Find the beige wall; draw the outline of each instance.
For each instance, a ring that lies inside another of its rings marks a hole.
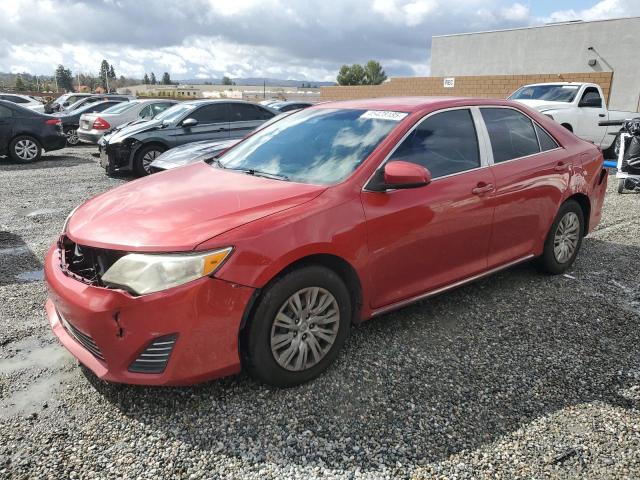
[[[528,75],[498,75],[476,76],[455,76],[455,88],[443,88],[444,77],[399,77],[377,86],[339,86],[321,87],[321,100],[342,100],[364,98],[395,96],[454,96],[496,98],[505,98],[511,93],[525,84],[546,82],[565,81],[586,82],[599,84],[602,88],[606,99],[608,99],[612,80],[612,72],[595,72],[591,73],[536,74]]]

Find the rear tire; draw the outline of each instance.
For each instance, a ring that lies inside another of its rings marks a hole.
[[[157,145],[150,145],[141,148],[137,153],[134,159],[133,169],[136,175],[140,177],[148,175],[152,173],[149,167],[154,159],[166,150],[165,146]]]
[[[72,129],[65,132],[67,139],[67,144],[70,146],[75,146],[79,144],[79,138],[76,129]]]
[[[554,275],[563,273],[571,267],[576,257],[581,246],[584,229],[584,215],[581,207],[575,200],[567,200],[561,206],[545,240],[543,253],[540,259],[541,268],[547,273]]]
[[[289,387],[301,384],[318,376],[334,361],[350,331],[352,311],[349,291],[340,277],[333,271],[321,266],[308,266],[289,272],[268,286],[261,295],[241,339],[244,366],[251,375],[260,382],[277,387]]]
[[[39,142],[33,137],[26,135],[21,135],[12,140],[9,146],[9,154],[14,161],[21,163],[30,163],[39,160],[42,154],[42,148]]]

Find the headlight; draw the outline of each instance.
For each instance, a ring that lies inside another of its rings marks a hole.
[[[68,225],[70,220],[73,215],[77,210],[80,206],[81,205],[79,205],[72,210],[65,220],[64,224],[63,225],[62,233],[65,234],[67,231]]]
[[[174,287],[214,273],[222,264],[232,251],[231,246],[224,249],[197,254],[142,254],[134,253],[123,256],[112,265],[102,277],[102,281],[108,286],[120,287],[139,295],[152,293]]]

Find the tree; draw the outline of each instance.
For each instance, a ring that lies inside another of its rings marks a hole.
[[[234,82],[227,76],[223,76],[222,80],[222,84],[225,85],[234,85]]]
[[[55,80],[56,78],[58,88],[61,88],[67,91],[73,91],[73,79],[71,71],[60,64],[57,68],[55,72]]]
[[[106,89],[108,84],[109,72],[109,63],[104,59],[103,59],[100,66],[99,75],[101,86]]]
[[[387,78],[386,74],[381,65],[378,61],[370,60],[364,65],[365,79],[366,84],[371,85],[378,85],[384,82]]]
[[[169,73],[168,72],[164,72],[162,77],[161,84],[164,85],[170,85],[172,84]]]
[[[15,89],[18,91],[26,91],[26,86],[21,77],[19,75],[16,79],[15,84]]]
[[[151,72],[150,79],[150,84],[152,85],[156,85],[157,83],[156,77],[154,73],[155,72]]]
[[[108,76],[109,79],[116,79],[116,74],[113,66],[112,63],[109,67]]]
[[[150,84],[150,80],[148,75],[145,73],[143,80],[143,84],[147,85]]]

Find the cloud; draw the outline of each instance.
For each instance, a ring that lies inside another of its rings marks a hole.
[[[32,73],[50,74],[60,62],[75,72],[95,73],[103,57],[113,64],[117,74],[136,77],[152,71],[158,76],[168,70],[174,79],[221,77],[225,74],[234,77],[273,77],[306,80],[333,80],[340,65],[378,59],[390,75],[426,75],[429,71],[431,35],[525,26],[538,22],[524,2],[508,0],[326,0],[319,2],[301,2],[289,0],[192,0],[185,2],[166,0],[0,0],[0,71],[23,69]],[[630,9],[637,0],[602,0],[592,8],[576,12],[572,10],[552,12],[550,18],[618,16]]]
[[[576,20],[585,20],[585,21],[634,16],[640,15],[640,2],[637,0],[601,0],[591,7],[579,10],[570,9],[566,10],[561,10],[553,12],[543,20],[549,22],[558,22]]]

